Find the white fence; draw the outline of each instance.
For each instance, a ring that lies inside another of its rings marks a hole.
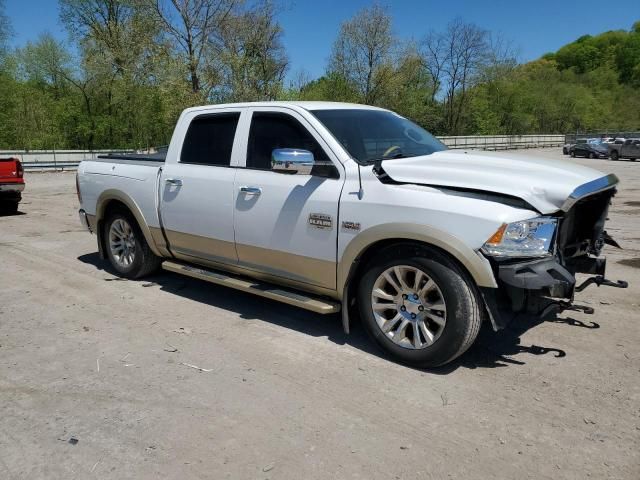
[[[496,136],[457,136],[437,137],[451,149],[465,149],[500,150],[534,148],[561,146],[564,142],[564,135],[500,135]],[[79,162],[84,159],[95,158],[99,155],[111,153],[129,153],[133,151],[117,150],[33,150],[29,151],[13,150],[0,150],[0,158],[15,157],[21,160],[26,170],[71,170],[76,169]]]

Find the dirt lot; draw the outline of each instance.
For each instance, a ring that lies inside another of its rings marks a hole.
[[[454,364],[433,373],[407,368],[379,356],[359,327],[350,337],[342,334],[339,316],[324,317],[173,274],[160,274],[143,281],[120,281],[97,258],[95,239],[79,227],[73,173],[28,174],[21,215],[0,218],[0,479],[166,478],[301,479],[359,478],[363,479],[524,478],[640,478],[640,162],[575,161],[617,174],[623,180],[607,228],[625,250],[607,249],[610,278],[629,280],[629,290],[591,287],[578,296],[580,303],[596,308],[594,316],[569,311],[548,322],[520,322],[497,334],[485,328],[475,346]],[[560,159],[559,149],[537,151],[540,155]]]

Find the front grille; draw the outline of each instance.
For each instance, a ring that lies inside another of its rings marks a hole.
[[[598,255],[602,247],[602,235],[611,199],[615,193],[614,188],[590,196],[576,202],[570,210],[561,218],[558,233],[558,252],[565,260],[588,254]]]

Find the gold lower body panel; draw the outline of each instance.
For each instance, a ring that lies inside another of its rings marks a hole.
[[[166,231],[171,251],[178,260],[214,268],[285,286],[289,286],[304,291],[333,298],[340,298],[335,289],[336,277],[336,263],[284,252],[229,242],[176,232]],[[166,246],[160,229],[152,229],[152,234],[159,248]]]

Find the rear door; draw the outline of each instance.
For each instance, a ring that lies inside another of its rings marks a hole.
[[[193,112],[190,122],[176,161],[166,163],[160,178],[161,217],[170,250],[176,257],[191,261],[203,260],[209,262],[237,264],[237,257],[234,244],[233,213],[236,141],[236,134],[242,113],[242,109],[225,109],[203,113]]]
[[[246,162],[238,169],[235,181],[235,222],[236,244],[240,265],[251,270],[299,283],[335,290],[339,198],[344,180],[342,166],[322,138],[298,112],[285,108],[257,108],[253,108],[246,150]],[[280,173],[273,168],[274,152],[277,148],[310,151],[313,155],[312,165],[306,165],[294,173]]]

